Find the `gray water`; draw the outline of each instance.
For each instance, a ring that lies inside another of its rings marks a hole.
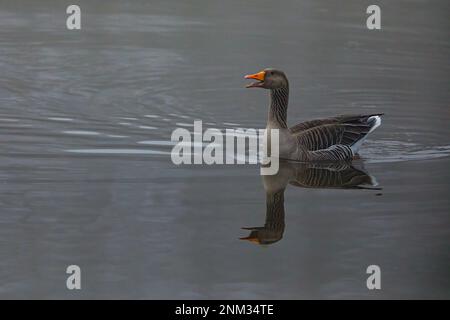
[[[0,298],[172,298],[176,299],[245,298],[255,299],[344,298],[450,298],[449,129],[450,34],[448,1],[377,1],[382,10],[382,30],[369,31],[365,25],[367,1],[238,1],[77,1],[82,11],[82,31],[66,30],[66,4],[59,1],[2,1],[0,7]],[[284,69],[290,79],[291,93],[288,121],[292,126],[299,121],[345,113],[384,112],[383,123],[369,138],[361,150],[362,168],[379,183],[366,189],[314,188],[288,185],[284,193],[284,228],[274,243],[261,245],[238,239],[250,235],[243,227],[265,226],[267,194],[257,165],[175,166],[170,160],[170,135],[176,127],[190,128],[195,119],[203,120],[204,128],[265,128],[269,95],[261,90],[244,88],[243,76],[267,67]],[[82,267],[82,290],[69,291],[66,287],[66,267],[73,264]],[[382,290],[367,290],[366,267],[373,264],[381,266]]]

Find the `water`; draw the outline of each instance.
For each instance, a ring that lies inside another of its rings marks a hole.
[[[286,1],[282,3],[229,1],[78,1],[82,9],[82,31],[65,30],[65,4],[50,0],[1,2],[0,9],[0,298],[289,298],[450,298],[449,133],[449,1],[410,1],[382,2],[382,31],[368,31],[365,26],[366,1]],[[289,185],[285,188],[283,229],[272,244],[260,245],[240,239],[251,232],[240,228],[265,226],[268,182],[260,176],[258,166],[174,166],[170,160],[170,136],[175,127],[190,129],[195,119],[203,120],[204,128],[264,128],[269,100],[265,91],[244,89],[243,74],[254,73],[267,66],[285,70],[292,84],[288,122],[292,125],[300,121],[346,113],[385,112],[383,123],[364,145],[358,165],[379,184],[362,189],[322,188]],[[82,270],[82,290],[76,292],[65,289],[67,265],[78,264]],[[382,291],[366,290],[366,268],[373,263],[382,269]]]

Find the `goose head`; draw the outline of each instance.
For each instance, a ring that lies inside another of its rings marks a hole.
[[[247,88],[261,88],[275,90],[273,89],[288,88],[288,81],[286,76],[283,71],[271,68],[267,68],[257,73],[248,75],[245,76],[245,79],[253,79],[257,81],[250,84],[245,87]]]

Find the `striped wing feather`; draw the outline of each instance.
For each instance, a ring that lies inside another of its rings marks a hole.
[[[313,120],[298,124],[295,126],[290,128],[290,131],[298,138],[299,144],[309,151],[314,151],[328,148],[332,146],[341,144],[346,146],[350,146],[365,136],[370,130],[373,124],[373,123],[367,120],[372,116],[383,115],[381,114],[371,114],[367,115],[343,115],[326,119]]]
[[[370,131],[371,125],[369,124],[357,124],[336,123],[330,124],[321,125],[311,128],[299,133],[297,136],[298,143],[306,149],[306,150],[311,151],[326,149],[332,146],[337,145],[351,146],[352,145],[363,137]]]
[[[290,128],[290,131],[294,134],[296,134],[311,128],[319,126],[328,124],[345,123],[349,124],[351,123],[355,124],[362,123],[366,123],[368,119],[372,116],[379,116],[384,115],[381,113],[375,113],[377,114],[361,115],[340,115],[335,117],[323,119],[319,119],[307,121],[296,125]]]

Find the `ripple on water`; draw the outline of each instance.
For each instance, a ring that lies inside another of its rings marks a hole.
[[[53,121],[68,122],[72,122],[75,120],[71,118],[61,117],[48,117],[47,119]]]
[[[133,117],[119,117],[119,119],[129,121],[138,121],[138,119]]]
[[[126,138],[129,136],[121,135],[117,135],[110,134],[106,135],[107,137],[112,138]]]
[[[203,146],[202,147],[207,145],[217,147],[222,146],[222,144],[217,143],[195,142],[179,141],[181,142],[174,141],[154,140],[147,140],[143,141],[139,141],[136,143],[145,145],[164,146],[171,147],[176,145],[180,146],[191,147]]]
[[[143,129],[150,130],[154,130],[159,128],[151,126],[139,125],[138,128]]]
[[[180,118],[183,119],[189,119],[190,117],[186,115],[184,115],[171,113],[167,115],[170,115],[168,116]]]
[[[65,134],[76,135],[80,135],[93,136],[100,135],[100,133],[98,132],[93,131],[77,130],[66,130],[68,131],[63,131],[61,132]]]
[[[19,122],[19,121],[18,119],[6,118],[0,118],[0,121],[3,122]]]
[[[178,122],[177,121],[176,126],[185,127],[192,127],[195,125],[192,123],[184,123]]]
[[[151,155],[168,155],[171,153],[170,152],[154,150],[142,149],[126,149],[106,148],[94,148],[90,149],[71,149],[63,150],[66,152],[84,154],[114,154],[127,155],[131,154],[136,155],[134,154]]]
[[[428,160],[446,157],[450,156],[450,146],[431,146],[429,147],[414,143],[390,140],[380,140],[376,141],[367,141],[363,146],[361,150],[361,155],[368,163],[383,163],[407,161]]]

